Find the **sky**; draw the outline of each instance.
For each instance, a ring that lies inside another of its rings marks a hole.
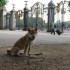
[[[15,4],[15,10],[23,10],[25,6],[25,0],[8,0],[8,4],[7,2],[6,7],[7,11],[9,11],[13,9],[13,5],[11,4]],[[27,7],[30,9],[37,1],[40,2],[45,5],[46,8],[48,4],[51,0],[26,0],[29,2],[27,4],[29,5]],[[70,18],[68,15],[70,15],[70,13],[67,13],[65,16],[64,20],[66,21],[70,20],[67,18]],[[53,0],[53,2],[56,6],[57,4],[58,3],[62,0]],[[56,18],[59,18],[57,16],[59,15],[56,15]],[[70,0],[68,0],[66,1],[70,1]],[[57,20],[58,19],[54,20],[57,21]],[[46,18],[46,16],[44,17]],[[45,20],[46,20],[47,19],[45,19]]]
[[[25,6],[25,2],[24,1],[26,0],[7,0],[9,1],[6,6],[6,7],[8,11],[12,10],[12,4],[15,4],[15,10],[21,9],[22,11]],[[34,5],[34,3],[38,2],[36,1],[43,3],[46,7],[47,5],[50,1],[51,0],[27,0],[28,2],[28,8],[29,8]],[[55,4],[61,1],[62,0],[53,0],[54,4]]]

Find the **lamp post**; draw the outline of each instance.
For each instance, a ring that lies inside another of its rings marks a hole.
[[[61,30],[63,34],[64,22],[64,15],[66,11],[66,9],[64,7],[65,3],[68,3],[69,9],[70,12],[70,1],[62,0],[64,1],[62,1],[59,3],[58,4],[60,9],[60,5],[62,5],[61,13],[62,15],[62,19]]]
[[[65,1],[66,0],[62,1],[59,3],[57,3],[57,13],[59,13],[60,11],[60,5],[62,5],[61,11],[62,16],[61,17],[62,21],[61,22],[61,32],[63,33],[64,21],[64,20],[65,8],[64,7]]]
[[[40,7],[38,2],[37,1],[35,10],[36,20],[36,29],[38,25],[38,17],[40,13]]]
[[[65,1],[62,1],[62,7],[61,11],[62,17],[62,26],[61,24],[62,28],[62,33],[63,33],[64,21],[64,20],[65,8],[64,7]]]
[[[59,23],[59,27],[58,27],[60,30],[60,20],[59,16],[60,8],[60,4],[58,2],[56,7],[55,5],[55,10],[57,14],[57,23]]]

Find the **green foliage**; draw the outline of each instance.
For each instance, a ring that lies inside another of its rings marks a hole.
[[[35,18],[37,17],[29,17],[28,20],[28,25],[27,23],[28,27],[36,27],[36,20],[37,18],[37,22],[38,28],[43,29],[41,28],[46,28],[47,24],[46,26],[45,20],[44,22],[43,19],[41,17]],[[23,24],[23,19],[21,20],[22,19],[17,19],[16,22],[16,26],[18,27],[22,27],[24,23]]]
[[[37,21],[38,28],[42,28],[43,26],[43,22],[44,22],[42,18],[38,17],[39,18],[34,17],[33,19],[33,17],[29,17],[28,22],[28,26],[31,27],[33,26],[34,28],[36,25],[36,19]]]
[[[0,7],[4,6],[8,1],[6,0],[0,0]]]

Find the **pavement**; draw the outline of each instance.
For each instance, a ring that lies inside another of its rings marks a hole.
[[[70,33],[68,32],[66,32],[60,35],[54,34],[56,35],[51,35],[50,33],[44,32],[38,32],[38,33],[35,40],[34,39],[33,44],[61,44],[65,43],[66,44],[70,44]],[[27,33],[27,31],[20,31],[22,30],[18,31],[19,30],[12,31],[0,30],[0,47],[3,46],[12,46],[16,41]]]
[[[0,31],[0,70],[70,70],[70,33],[68,32],[64,33],[60,35],[54,34],[56,35],[51,35],[50,33],[40,32],[39,31],[35,40],[33,42],[34,46],[33,44],[30,52],[31,56],[31,57],[26,56],[24,57],[21,53],[19,56],[15,57],[8,56],[6,53],[6,51],[8,47],[13,45],[20,37],[24,36],[27,32],[25,31],[4,31],[6,30],[2,31],[4,30]]]

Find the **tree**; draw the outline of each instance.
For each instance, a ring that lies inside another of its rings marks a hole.
[[[8,1],[6,0],[0,0],[0,8],[4,6]]]

